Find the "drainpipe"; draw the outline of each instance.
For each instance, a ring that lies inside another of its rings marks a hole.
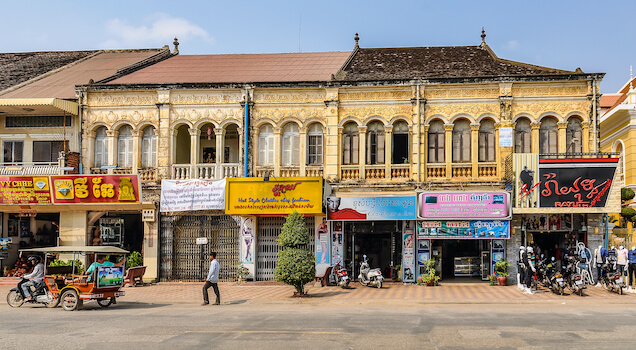
[[[248,150],[249,128],[249,92],[246,88],[245,99],[245,108],[244,131],[244,177],[248,177]]]
[[[605,226],[605,230],[604,235],[603,242],[605,249],[608,249],[609,231],[609,218],[607,213],[604,214]]]
[[[82,143],[83,137],[82,139],[83,123],[83,112],[84,108],[83,105],[83,101],[84,93],[80,91],[78,101],[79,101],[78,110],[78,119],[79,127],[74,128],[77,130],[78,136],[79,149],[78,166],[78,174],[84,174],[83,169],[83,160]]]
[[[420,150],[422,142],[421,143],[422,133],[422,128],[420,110],[420,83],[417,83],[416,88],[416,99],[417,119],[417,123],[418,127],[416,131],[419,135],[418,134],[417,153],[417,159],[416,163],[418,176],[417,183],[419,183],[423,178],[421,172],[422,172],[421,161],[421,157]]]
[[[597,122],[597,112],[596,99],[597,101],[596,94],[596,78],[592,79],[593,103],[593,121],[594,143],[594,148],[593,146],[594,153],[598,153],[598,147],[599,139],[598,141]]]

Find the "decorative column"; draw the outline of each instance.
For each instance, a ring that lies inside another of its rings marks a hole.
[[[385,179],[390,180],[391,178],[392,153],[392,134],[393,126],[385,126]]]
[[[426,181],[428,178],[428,170],[427,166],[428,162],[428,133],[430,126],[428,125],[423,125],[421,129],[422,133],[420,137],[421,142],[425,145],[423,152],[422,151],[423,155],[421,158],[423,158],[423,165],[424,169],[422,173],[421,174],[422,176],[418,179],[415,181]],[[422,146],[418,143],[418,147]]]
[[[274,127],[274,143],[275,141],[274,150],[274,176],[279,177],[280,175],[280,170],[282,161],[281,156],[281,135],[282,131],[281,127]]]
[[[215,161],[216,165],[215,174],[215,179],[221,179],[225,177],[225,175],[223,172],[222,164],[224,161],[224,140],[225,130],[222,128],[214,128],[216,148],[216,157]]]
[[[582,123],[581,121],[582,131],[582,141],[581,139],[582,145],[582,152],[586,153],[590,152],[589,141],[589,122],[587,121],[583,121]]]
[[[495,135],[494,145],[495,151],[496,173],[495,175],[499,178],[501,178],[502,173],[501,172],[503,168],[504,170],[503,164],[503,160],[501,157],[503,151],[499,145],[499,136],[500,128],[502,127],[502,123],[495,123],[494,126],[495,130],[494,137]],[[488,176],[493,176],[489,174]]]
[[[307,149],[306,151],[307,145],[307,128],[303,126],[299,130],[299,151],[298,149],[299,155],[299,176],[307,176],[305,168],[307,163]]]
[[[170,160],[171,158],[170,166],[172,167],[173,164],[176,164],[176,148],[178,136],[178,129],[170,129],[168,133],[171,141],[170,146]],[[172,168],[170,172],[171,174],[171,178],[174,179],[176,178],[174,167]]]
[[[359,132],[359,160],[358,158],[359,164],[359,178],[363,179],[366,178],[365,170],[366,160],[366,137],[367,127],[363,126],[358,128]]]
[[[198,164],[199,142],[200,130],[196,128],[189,128],[188,130],[191,138],[190,147],[191,147],[190,158],[190,179],[197,179],[198,177],[196,166],[197,162]]]
[[[258,136],[259,128],[251,125],[251,141],[253,153],[253,166],[252,170],[253,172],[253,176],[260,176],[264,175],[258,172],[257,167],[259,166],[260,162],[265,161],[260,159],[260,154],[259,150],[260,148]],[[244,161],[249,161],[248,159],[244,159]]]
[[[539,132],[541,124],[540,122],[532,122],[531,125],[531,142],[532,140],[531,149],[532,153],[537,154],[539,153],[540,149],[540,141]]]
[[[452,132],[455,124],[444,124],[445,136],[445,145],[444,149],[445,153],[446,173],[446,178],[452,178],[452,160],[453,162],[452,155]]]
[[[82,148],[86,150],[86,152],[82,158],[83,162],[84,172],[90,174],[92,173],[91,169],[94,168],[95,160],[95,131],[86,131],[86,137],[83,141],[86,146]]]
[[[158,109],[157,116],[158,120],[156,133],[157,139],[157,156],[156,163],[158,170],[158,180],[165,178],[170,178],[172,171],[172,165],[175,161],[176,135],[175,137],[176,130],[172,130],[170,124],[170,90],[164,89],[157,90],[158,97],[158,101],[157,105]]]
[[[341,175],[339,166],[342,161],[342,127],[338,127],[339,119],[339,113],[338,88],[326,88],[325,113],[326,128],[324,132],[323,167],[323,176],[325,179],[335,181],[335,179],[341,178]]]
[[[558,129],[558,145],[557,149],[558,153],[566,153],[569,146],[567,143],[566,131],[567,129],[567,122],[563,121],[565,122],[559,122],[557,123]]]
[[[112,166],[117,165],[117,141],[118,133],[117,131],[107,130],[106,134],[107,134],[108,143],[107,147],[108,151],[107,162],[108,160],[108,166]],[[113,174],[115,169],[109,168],[107,171],[108,174]]]
[[[238,153],[237,161],[239,165],[239,169],[235,170],[234,171],[235,167],[232,167],[232,177],[241,177],[244,172],[244,164],[246,164],[242,162],[248,161],[244,159],[244,151],[243,153],[245,136],[243,132],[243,127],[237,127],[238,136],[239,144],[238,150],[239,154]],[[253,151],[254,154],[258,153],[257,151]],[[253,160],[255,157],[253,154]]]
[[[471,162],[472,166],[471,177],[474,178],[478,178],[478,174],[479,164],[478,159],[479,153],[479,132],[480,124],[476,123],[470,123],[471,133]]]
[[[140,146],[141,142],[140,141],[141,134],[139,130],[137,129],[133,129],[131,133],[132,133],[133,145],[133,151],[132,170],[131,174],[138,174],[138,170],[140,166],[141,159],[140,155],[142,151],[141,147]]]
[[[337,167],[336,174],[336,178],[342,179],[342,170],[340,166],[342,164],[343,158],[342,154],[344,153],[343,145],[342,143],[344,126],[337,126],[337,148],[335,156],[336,158],[336,163]],[[328,178],[327,173],[327,163],[325,163],[325,177]],[[329,152],[326,152],[325,161],[327,161],[328,157]]]

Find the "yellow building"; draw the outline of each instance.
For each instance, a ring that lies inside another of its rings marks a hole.
[[[415,204],[422,190],[444,195],[456,191],[505,197],[511,193],[512,153],[567,154],[598,152],[598,86],[604,74],[559,70],[506,60],[496,56],[484,41],[478,46],[361,49],[357,36],[353,52],[276,54],[176,56],[104,84],[79,86],[84,125],[82,142],[83,166],[93,173],[138,174],[147,181],[158,181],[153,189],[158,204],[161,179],[219,179],[237,177],[257,177],[261,182],[286,183],[296,177],[323,177],[325,197],[337,198],[339,204],[354,202],[358,209],[367,204],[400,203],[413,212],[390,214],[374,221],[383,214],[369,208],[364,220],[329,220],[327,232],[321,222],[327,210],[315,211],[307,220],[312,232],[312,249],[316,250],[318,271],[322,271],[338,257],[354,267],[363,253],[369,255],[389,276],[403,260],[405,231],[423,245],[434,246],[427,253],[442,252],[443,276],[453,277],[453,258],[479,259],[482,250],[514,256],[521,241],[521,216],[514,219],[510,208],[502,218],[507,231],[501,240],[475,236],[470,239],[422,239],[416,232],[424,223]],[[193,239],[202,235],[210,238],[209,250],[219,250],[230,272],[223,277],[230,279],[240,261],[249,265],[255,279],[270,279],[273,275],[278,230],[284,219],[284,210],[278,216],[256,212],[235,218],[221,211],[161,214],[159,277],[166,279],[199,279],[198,252]],[[253,235],[248,248],[242,229],[247,226]],[[253,261],[244,260],[244,250],[254,249]],[[491,217],[475,215],[466,224]],[[324,242],[324,231],[332,234],[329,242]],[[595,216],[594,225],[601,226]]]

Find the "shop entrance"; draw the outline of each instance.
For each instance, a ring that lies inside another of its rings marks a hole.
[[[401,260],[402,248],[400,236],[401,228],[401,222],[395,221],[377,221],[373,222],[345,222],[344,228],[347,253],[345,257],[345,265],[352,274],[353,278],[358,278],[360,263],[363,259],[363,255],[367,255],[368,261],[371,268],[380,268],[385,279],[391,279],[397,277],[392,267],[401,264]]]
[[[441,268],[441,273],[442,279],[446,282],[451,282],[482,281],[481,256],[482,252],[490,251],[490,240],[434,240],[432,243],[433,255],[438,261],[438,268]]]

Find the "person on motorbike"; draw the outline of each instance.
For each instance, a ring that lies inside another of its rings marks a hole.
[[[44,266],[39,257],[35,256],[28,257],[28,262],[34,267],[31,273],[21,276],[25,279],[29,280],[21,284],[22,291],[25,296],[25,301],[30,301],[33,297],[30,290],[30,287],[42,283],[45,275]]]

